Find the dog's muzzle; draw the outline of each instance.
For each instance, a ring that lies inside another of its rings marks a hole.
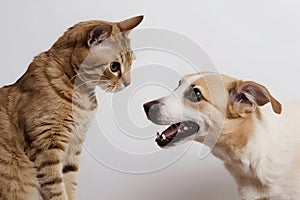
[[[186,121],[178,122],[173,124],[170,122],[166,122],[170,120],[162,119],[163,118],[160,113],[160,109],[162,105],[161,101],[155,100],[144,104],[143,106],[148,119],[154,123],[160,125],[169,125],[169,127],[161,133],[157,133],[156,143],[161,147],[167,146],[168,145],[172,142],[173,143],[177,142],[182,139],[190,136],[198,132],[199,128],[199,126],[196,122],[190,121]]]

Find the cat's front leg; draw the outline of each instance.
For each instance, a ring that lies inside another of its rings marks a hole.
[[[63,175],[62,171],[63,167],[63,156],[64,152],[59,148],[55,148],[59,146],[53,145],[53,148],[45,149],[41,150],[41,151],[35,160],[34,163],[37,170],[37,176],[40,186],[40,192],[43,200],[68,200],[65,187],[63,180]]]
[[[64,172],[63,181],[65,185],[68,198],[68,200],[76,200],[77,192],[76,194],[77,188],[77,171],[69,171],[65,173]],[[75,170],[75,168],[71,169],[74,170]]]
[[[74,158],[70,160],[73,162],[67,162],[64,166],[62,171],[63,173],[63,182],[64,182],[68,198],[68,200],[76,200],[77,182],[78,167],[79,163],[78,158]],[[72,155],[71,157],[73,157]]]
[[[69,200],[76,200],[77,181],[77,177],[79,165],[79,157],[81,153],[81,146],[79,140],[75,140],[77,141],[75,142],[72,140],[71,144],[68,149],[66,154],[65,154],[63,170],[62,169],[63,177],[63,181],[65,185],[67,194]]]

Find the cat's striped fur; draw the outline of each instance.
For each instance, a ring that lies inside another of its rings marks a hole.
[[[79,157],[85,133],[97,106],[94,90],[97,85],[108,91],[117,91],[126,87],[130,82],[129,70],[133,58],[127,33],[142,21],[142,15],[117,23],[101,21],[92,21],[82,22],[68,29],[49,50],[35,57],[26,72],[15,84],[0,88],[0,200],[34,200],[38,199],[71,200],[76,199],[77,176]],[[115,66],[119,66],[117,72]]]

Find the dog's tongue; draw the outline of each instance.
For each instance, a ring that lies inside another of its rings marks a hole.
[[[180,124],[182,123],[177,123],[172,125],[162,132],[162,134],[163,134],[167,137],[171,136],[178,132],[179,128],[180,128]]]

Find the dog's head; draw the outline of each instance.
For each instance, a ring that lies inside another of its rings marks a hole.
[[[249,134],[243,132],[250,131],[254,116],[259,117],[260,113],[258,107],[266,104],[270,102],[273,110],[277,114],[281,113],[281,105],[269,92],[265,87],[257,83],[250,81],[243,81],[215,73],[203,72],[205,73],[187,75],[179,82],[179,86],[170,95],[144,104],[144,109],[149,120],[158,125],[168,125],[169,127],[161,133],[158,133],[156,141],[160,147],[169,146],[186,138],[190,138],[202,142],[210,132],[210,137],[219,140],[218,143],[229,143],[227,145],[235,145],[235,147],[242,147]]]

